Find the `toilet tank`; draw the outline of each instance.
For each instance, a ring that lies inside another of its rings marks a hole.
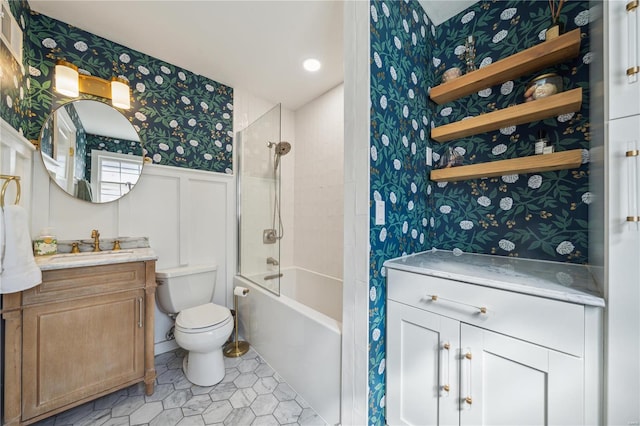
[[[217,266],[213,265],[190,265],[156,271],[156,281],[158,285],[156,293],[159,307],[164,313],[178,313],[184,309],[212,302],[216,283],[217,271]]]

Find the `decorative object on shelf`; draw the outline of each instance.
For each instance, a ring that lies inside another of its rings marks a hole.
[[[562,33],[563,29],[563,25],[559,19],[562,8],[565,2],[565,0],[549,0],[549,3],[551,15],[551,26],[546,30],[545,37],[546,40],[550,40],[557,37]]]
[[[52,228],[45,228],[40,231],[40,236],[34,240],[34,255],[37,256],[52,255],[57,253],[57,239],[53,232]]]
[[[476,70],[475,61],[476,52],[475,49],[475,42],[474,38],[471,34],[465,42],[465,54],[466,72],[468,73]]]
[[[526,102],[543,98],[559,93],[563,91],[563,82],[562,77],[554,73],[549,73],[537,77],[529,82],[525,91],[524,96]]]
[[[442,80],[443,83],[453,80],[461,76],[462,72],[460,68],[456,67],[453,67],[448,69],[443,73]]]
[[[545,146],[546,147],[549,140],[547,136],[547,134],[545,130],[540,130],[538,133],[538,138],[535,143],[535,155],[539,155],[544,153]]]
[[[554,153],[554,147],[552,146],[545,146],[543,150],[543,154],[550,154]]]
[[[440,160],[437,168],[440,169],[444,168],[448,168],[463,165],[464,156],[454,149],[449,146],[445,151],[440,158]]]

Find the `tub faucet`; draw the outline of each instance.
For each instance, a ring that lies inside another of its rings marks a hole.
[[[99,239],[100,235],[99,231],[97,229],[93,229],[91,234],[91,238],[95,239],[94,240],[93,248],[93,252],[97,252],[101,251],[99,243]]]
[[[272,264],[270,265],[278,266],[279,264],[278,260],[272,257],[268,257],[266,261],[267,264]]]

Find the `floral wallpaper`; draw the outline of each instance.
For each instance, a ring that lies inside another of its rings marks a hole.
[[[232,120],[233,108],[233,89],[219,83],[56,20],[33,12],[21,14],[22,18],[27,20],[24,55],[27,68],[30,103],[27,113],[15,118],[9,116],[15,128],[22,128],[27,139],[37,139],[43,122],[53,109],[71,100],[54,92],[51,87],[55,60],[62,59],[77,65],[81,72],[107,79],[118,76],[128,80],[131,88],[132,109],[123,112],[138,131],[145,147],[145,154],[153,163],[232,174],[233,142]],[[82,98],[105,100],[89,95],[81,94]]]
[[[106,151],[123,154],[142,156],[142,147],[139,141],[134,141],[103,136],[100,135],[86,134],[86,146],[84,163],[86,163],[85,170],[87,180],[90,180],[91,174],[91,151],[94,150]]]
[[[384,424],[385,406],[385,370],[386,286],[383,262],[387,259],[424,250],[429,247],[427,231],[430,218],[426,196],[427,175],[425,157],[431,113],[427,108],[427,89],[432,84],[426,60],[431,55],[432,24],[417,1],[374,1],[370,3],[371,42],[371,130],[370,153],[370,237],[369,366],[369,420],[371,424]],[[386,226],[375,225],[375,201],[384,201],[386,209]]]
[[[592,57],[588,35],[589,1],[569,1],[562,8],[562,20],[566,31],[582,28],[581,50],[577,58],[443,105],[429,104],[436,113],[432,125],[438,126],[523,102],[526,83],[539,74],[556,73],[561,76],[566,89],[583,88],[582,110],[542,121],[510,127],[441,144],[433,142],[435,162],[446,149],[452,148],[464,155],[464,164],[484,162],[533,155],[538,132],[544,130],[557,151],[583,149],[583,164],[579,169],[463,181],[452,183],[430,183],[427,190],[435,224],[430,239],[430,245],[443,249],[586,264],[588,260],[588,205],[591,201],[588,160],[589,138],[589,65]],[[475,37],[476,65],[480,68],[545,40],[544,30],[550,25],[550,13],[547,1],[483,1],[436,27],[436,45],[429,63],[438,85],[444,70],[456,66],[464,68],[464,43],[469,34]]]
[[[370,166],[371,207],[370,240],[371,247],[369,320],[369,424],[384,424],[385,390],[385,310],[386,286],[382,264],[387,259],[436,247],[442,249],[580,263],[587,262],[587,212],[591,197],[588,191],[589,103],[589,64],[591,60],[587,28],[589,18],[587,1],[570,1],[563,7],[562,20],[566,31],[584,26],[580,54],[575,60],[482,91],[444,105],[437,105],[426,98],[429,88],[439,84],[445,70],[455,66],[464,68],[464,43],[469,35],[474,35],[476,52],[475,66],[481,67],[544,41],[544,31],[550,22],[547,2],[527,1],[482,1],[437,27],[431,25],[418,3],[409,1],[370,1],[371,45],[371,119]],[[526,83],[534,76],[551,72],[561,75],[566,89],[583,87],[583,105],[579,112],[445,143],[432,142],[428,135],[431,128],[522,102]],[[443,153],[450,148],[462,155],[466,164],[532,155],[539,130],[546,131],[556,150],[583,149],[583,164],[579,169],[463,181],[455,183],[437,183],[427,180],[431,167],[425,166],[425,147],[432,147],[434,164],[438,163]],[[386,226],[375,226],[375,200],[386,201]]]

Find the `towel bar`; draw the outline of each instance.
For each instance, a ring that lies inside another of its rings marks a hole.
[[[5,175],[0,175],[0,179],[5,180],[0,191],[0,208],[3,208],[5,204],[5,194],[10,182],[15,181],[17,188],[16,196],[14,204],[18,204],[20,200],[21,193],[20,178],[19,176]]]

